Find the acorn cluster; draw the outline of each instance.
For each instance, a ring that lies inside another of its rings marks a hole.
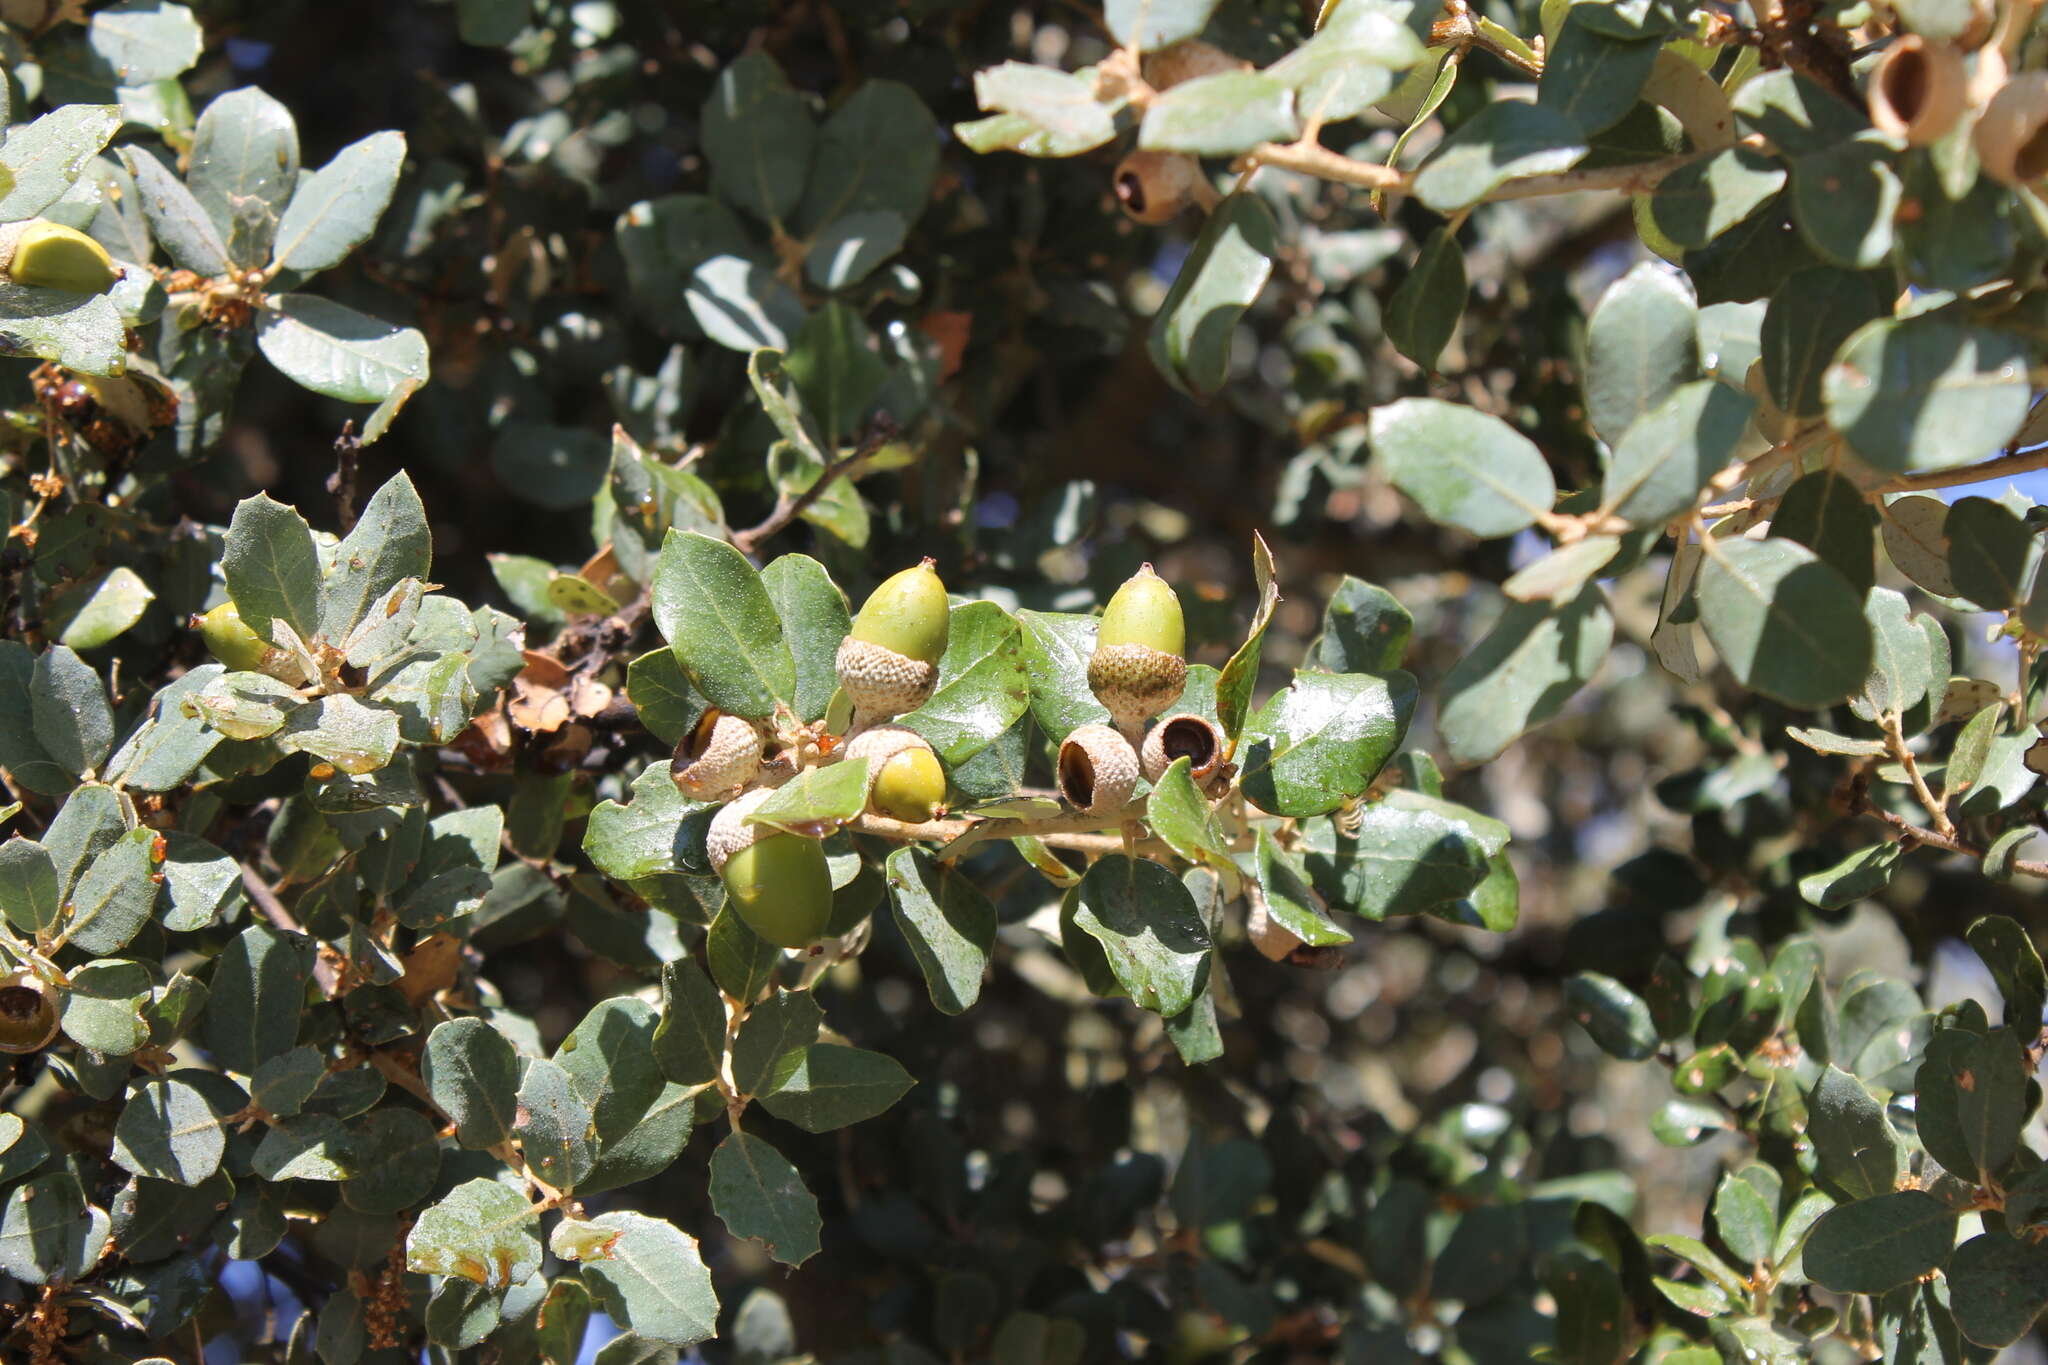
[[[844,707],[835,702],[830,714],[849,716],[840,736],[805,731],[779,748],[766,723],[709,709],[676,748],[670,774],[682,794],[699,801],[724,801],[708,827],[707,852],[738,915],[762,938],[784,948],[807,948],[826,934],[834,892],[822,840],[813,834],[746,820],[804,763],[866,759],[869,814],[910,827],[926,826],[946,811],[949,779],[929,741],[897,718],[920,707],[933,693],[948,640],[949,601],[931,559],[884,580],[855,616],[834,660]],[[1154,782],[1177,758],[1188,757],[1198,782],[1218,775],[1225,747],[1219,727],[1201,715],[1182,713],[1146,728],[1178,699],[1187,681],[1184,618],[1175,591],[1147,565],[1120,587],[1107,606],[1088,668],[1089,685],[1111,721],[1081,725],[1060,743],[1055,764],[1059,795],[1080,814],[1110,822],[1131,803],[1141,773]]]

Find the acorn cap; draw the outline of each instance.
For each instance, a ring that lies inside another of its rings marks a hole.
[[[747,792],[719,810],[707,833],[707,851],[725,886],[730,905],[757,935],[781,948],[801,948],[817,941],[829,922],[834,899],[828,863],[821,842],[768,825],[747,825],[742,819],[771,794],[766,788]]]
[[[929,558],[892,576],[875,589],[851,624],[850,638],[881,647],[910,660],[935,667],[945,652],[948,637],[950,609],[944,584],[933,568],[935,561]]]
[[[1869,78],[1868,105],[1872,124],[1886,134],[1901,138],[1911,145],[1927,145],[1943,138],[1962,114],[1967,102],[1968,74],[1962,54],[1952,45],[1931,43],[1914,33],[1897,38],[1886,50]]]
[[[1111,815],[1128,805],[1135,790],[1139,764],[1136,752],[1121,732],[1105,724],[1093,723],[1077,727],[1063,742],[1058,751],[1056,774],[1059,793],[1068,802],[1084,815]]]
[[[1178,713],[1159,722],[1148,733],[1140,750],[1141,768],[1147,781],[1156,783],[1176,758],[1187,757],[1190,761],[1190,775],[1198,783],[1217,771],[1222,762],[1226,740],[1219,726],[1205,717],[1191,713]]]
[[[2028,71],[2014,75],[1987,103],[1972,134],[1984,173],[2002,183],[2015,186],[2031,183],[2048,173],[2048,72]]]
[[[1194,201],[1202,173],[1198,159],[1186,154],[1139,149],[1126,156],[1118,165],[1111,181],[1116,198],[1127,216],[1140,223],[1159,225],[1172,221]]]
[[[56,1037],[59,1025],[58,1003],[48,984],[30,972],[17,971],[0,978],[0,1053],[22,1054],[40,1051]]]
[[[760,770],[764,744],[759,727],[749,720],[708,708],[676,748],[671,767],[671,777],[683,795],[705,801],[748,784]]]
[[[102,294],[124,275],[113,263],[105,247],[82,231],[39,217],[15,226],[0,236],[0,253],[5,255],[5,273],[14,283],[82,294]]]
[[[842,641],[834,661],[839,681],[859,719],[891,718],[917,708],[933,693],[938,675],[938,664],[913,659],[885,646],[849,635]]]
[[[706,831],[706,852],[713,870],[719,873],[730,856],[777,830],[774,826],[743,823],[743,817],[756,808],[772,794],[773,789],[764,787],[747,790],[728,802],[715,813]]]

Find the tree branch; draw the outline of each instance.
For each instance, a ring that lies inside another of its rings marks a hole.
[[[897,432],[893,423],[878,417],[871,422],[862,440],[854,451],[828,464],[819,477],[798,494],[781,493],[769,515],[753,527],[732,533],[730,540],[743,554],[752,555],[759,544],[783,529],[817,501],[834,481],[847,475],[871,456]]]
[[[2048,445],[2023,452],[2009,450],[2004,454],[1982,462],[1953,469],[1898,476],[1869,491],[1873,497],[1895,492],[1916,491],[1960,486],[2014,474],[2030,472],[2048,467]]]

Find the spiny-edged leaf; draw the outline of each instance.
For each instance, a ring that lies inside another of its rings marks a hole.
[[[262,1062],[295,1046],[304,1007],[305,984],[311,973],[317,947],[312,940],[258,922],[241,931],[218,956],[210,983],[210,1002],[202,1018],[202,1040],[217,1064],[224,1068],[250,1075]]]
[[[1429,398],[1406,398],[1374,409],[1370,421],[1370,442],[1387,478],[1413,499],[1431,520],[1487,538],[1507,536],[1525,528],[1550,510],[1556,494],[1555,480],[1538,447],[1499,418],[1465,406]]]
[[[718,1299],[695,1240],[665,1221],[635,1212],[621,1211],[559,1226],[551,1242],[556,1255],[581,1263],[581,1277],[610,1318],[639,1336],[684,1348],[711,1337],[717,1331]]]
[[[651,585],[653,617],[697,690],[725,712],[755,718],[769,717],[778,701],[795,702],[796,665],[773,603],[758,573],[731,544],[698,533],[670,531],[664,540]]]
[[[653,1054],[667,1079],[680,1085],[701,1085],[718,1079],[726,1046],[726,1012],[720,993],[694,961],[686,958],[664,964],[662,976],[662,1016],[653,1038]]]
[[[1572,1015],[1604,1051],[1625,1061],[1640,1061],[1655,1054],[1660,1042],[1648,1005],[1637,995],[1615,979],[1595,972],[1579,972],[1567,981],[1566,996]]]
[[[540,1267],[542,1249],[539,1233],[539,1213],[522,1194],[496,1180],[481,1177],[456,1186],[447,1196],[421,1213],[407,1239],[407,1268],[417,1273],[457,1276],[487,1287],[503,1288],[524,1281]]]
[[[752,1009],[741,1026],[732,1048],[732,1080],[742,1095],[761,1095],[777,1088],[800,1060],[799,1051],[813,1044],[823,1020],[823,1013],[810,992],[781,991]]]
[[[1803,545],[1780,539],[1757,541],[1742,539],[1715,542],[1708,552],[1699,575],[1700,618],[1711,640],[1738,680],[1754,690],[1791,706],[1817,709],[1842,701],[1860,688],[1868,672],[1872,646],[1858,595],[1842,576]]]
[[[1157,863],[1111,854],[1094,862],[1076,889],[1075,924],[1099,943],[1118,982],[1137,1004],[1168,1017],[1183,1013],[1201,990],[1210,969],[1210,939],[1196,904],[1179,878]]]
[[[1940,1200],[1921,1189],[1883,1193],[1836,1207],[1821,1217],[1809,1234],[1802,1253],[1805,1271],[1815,1282],[1841,1293],[1880,1293],[1913,1280],[1943,1266],[1954,1247],[1956,1214]]]
[[[1970,1341],[1984,1347],[2000,1348],[2013,1344],[2028,1332],[2048,1304],[2048,1258],[2031,1238],[2016,1238],[2000,1231],[1987,1231],[1960,1244],[1949,1259],[1947,1280],[1956,1324]]]
[[[2048,975],[2031,937],[2018,922],[2002,914],[1982,917],[1970,925],[1965,937],[1994,977],[2005,1003],[2004,1022],[2020,1034],[2039,1027],[2048,999]]]
[[[959,1014],[971,1007],[978,997],[998,928],[996,908],[970,878],[915,846],[906,846],[890,854],[885,865],[887,884],[898,927],[910,945],[924,975],[934,1005],[946,1014]]]
[[[771,1257],[787,1265],[798,1266],[819,1250],[818,1234],[822,1226],[815,1199],[792,1164],[767,1141],[745,1132],[733,1131],[716,1148],[710,1162],[710,1194],[714,1209],[733,1235],[759,1241]]]
[[[421,1061],[421,1073],[436,1104],[456,1122],[458,1143],[467,1148],[484,1149],[505,1141],[512,1135],[517,1103],[519,1061],[510,1041],[482,1018],[464,1017],[440,1022],[429,1036]]]
[[[1156,366],[1175,386],[1198,395],[1216,392],[1228,375],[1231,340],[1237,321],[1257,298],[1269,276],[1278,246],[1278,231],[1271,212],[1257,194],[1239,193],[1228,196],[1210,215],[1152,321],[1149,349]]]
[[[322,571],[310,528],[296,510],[259,494],[238,504],[229,527],[221,563],[228,592],[246,625],[267,643],[272,639],[270,624],[273,619],[285,620],[303,639],[312,640],[319,632]]]
[[[1857,1078],[1830,1064],[1808,1095],[1809,1129],[1824,1180],[1858,1200],[1892,1191],[1902,1158],[1901,1146],[1877,1101]]]
[[[1216,715],[1227,739],[1235,743],[1249,713],[1260,662],[1264,637],[1280,598],[1274,575],[1272,556],[1262,537],[1254,533],[1252,555],[1257,602],[1246,638],[1226,663],[1216,683]]]
[[[811,1132],[825,1132],[865,1120],[886,1111],[916,1083],[897,1061],[883,1054],[831,1043],[815,1043],[802,1050],[795,1068],[782,1078],[777,1089],[760,1096],[760,1103],[774,1116]]]
[[[1190,775],[1190,759],[1184,755],[1174,760],[1155,784],[1147,805],[1147,820],[1158,835],[1183,858],[1191,862],[1205,862],[1214,868],[1232,867],[1229,846],[1212,817],[1208,801]]]
[[[1613,617],[1602,589],[1594,582],[1561,606],[1545,602],[1511,603],[1486,635],[1459,659],[1446,679],[1439,726],[1455,762],[1482,763],[1495,757],[1529,728],[1549,720],[1588,682],[1605,659],[1613,638]]]
[[[1325,813],[1364,792],[1401,742],[1412,717],[1417,693],[1413,677],[1397,670],[1384,675],[1296,673],[1291,686],[1269,699],[1249,721],[1234,754],[1241,771],[1240,787],[1259,808],[1273,814],[1295,817]]]

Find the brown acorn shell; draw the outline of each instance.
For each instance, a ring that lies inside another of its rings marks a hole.
[[[682,794],[697,800],[708,800],[751,783],[760,770],[764,749],[762,733],[754,722],[712,709],[707,710],[692,731],[677,745],[671,767],[671,777]]]
[[[1137,754],[1122,733],[1109,725],[1093,723],[1078,727],[1061,743],[1055,767],[1060,796],[1084,815],[1111,815],[1128,805],[1135,790],[1139,767]]]
[[[1875,127],[1912,145],[1924,146],[1939,140],[1948,133],[1967,106],[1968,73],[1962,53],[1950,45],[1930,42],[1910,33],[1895,40],[1873,70],[1868,85],[1868,111]]]
[[[1111,183],[1120,207],[1132,220],[1151,225],[1168,223],[1195,201],[1202,173],[1198,159],[1186,154],[1141,149],[1131,152],[1118,164]]]
[[[1190,759],[1190,775],[1198,784],[1217,771],[1223,761],[1226,742],[1220,727],[1212,720],[1196,714],[1182,712],[1162,719],[1148,731],[1140,751],[1141,769],[1147,781],[1156,783],[1175,759],[1185,756]]]
[[[2012,77],[1987,103],[1972,134],[1983,172],[2001,183],[2017,186],[2032,183],[2048,174],[2048,71],[2024,71]]]

